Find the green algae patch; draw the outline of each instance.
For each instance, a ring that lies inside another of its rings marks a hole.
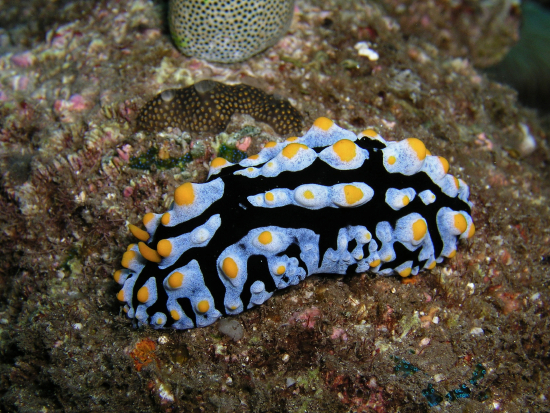
[[[227,145],[225,144],[221,144],[218,152],[218,156],[225,159],[232,163],[237,163],[247,158],[246,152],[240,151],[236,147]]]
[[[180,157],[169,157],[162,160],[159,156],[159,149],[156,147],[151,147],[146,152],[134,157],[130,158],[129,162],[129,166],[134,169],[145,170],[158,169],[163,170],[175,168],[179,168],[183,171],[188,163],[193,160],[192,154],[188,153]]]

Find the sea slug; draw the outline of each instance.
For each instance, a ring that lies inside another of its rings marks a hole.
[[[405,277],[433,267],[445,258],[455,256],[458,239],[470,238],[476,231],[470,215],[469,189],[465,182],[447,173],[450,165],[444,158],[431,155],[420,139],[410,138],[397,142],[387,141],[370,128],[357,135],[338,126],[326,118],[318,118],[305,136],[290,138],[281,143],[270,142],[258,153],[234,165],[219,157],[212,161],[206,183],[184,183],[176,189],[171,209],[163,213],[147,213],[143,218],[144,230],[131,224],[129,229],[140,242],[129,246],[122,259],[123,270],[115,271],[114,278],[122,287],[117,296],[129,318],[136,320],[138,325],[184,329],[207,326],[223,315],[237,314],[265,302],[276,290],[297,284],[310,275],[323,273],[340,274],[370,271],[380,274],[398,274]]]
[[[137,129],[155,132],[170,127],[193,132],[203,132],[210,131],[218,133],[226,129],[234,113],[238,113],[250,115],[258,121],[268,123],[279,135],[288,135],[292,133],[298,133],[302,128],[302,115],[286,100],[277,96],[267,94],[260,89],[243,84],[229,85],[210,80],[204,80],[185,88],[165,90],[150,101],[141,109],[137,119]]]

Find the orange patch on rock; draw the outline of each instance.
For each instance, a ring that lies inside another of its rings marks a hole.
[[[422,327],[427,328],[429,327],[433,319],[436,314],[441,309],[438,307],[431,307],[430,309],[426,315],[420,317],[420,319]]]
[[[420,282],[420,277],[416,276],[412,276],[412,277],[401,278],[400,280],[402,284],[410,284],[414,285]]]
[[[130,352],[130,356],[133,358],[136,368],[138,372],[144,367],[152,362],[158,360],[154,352],[156,347],[155,342],[149,339],[144,339],[137,343],[134,349]]]
[[[521,301],[517,299],[520,295],[519,293],[504,292],[496,294],[496,297],[502,301],[502,308],[501,310],[504,315],[507,315],[515,311],[520,310],[521,306]]]

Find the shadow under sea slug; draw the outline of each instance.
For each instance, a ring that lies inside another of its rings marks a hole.
[[[471,238],[476,231],[470,215],[469,189],[465,182],[447,173],[450,165],[444,158],[432,155],[420,140],[411,138],[397,142],[387,141],[370,129],[357,135],[338,126],[326,118],[318,118],[304,137],[290,138],[281,143],[270,142],[258,153],[236,164],[219,157],[212,161],[206,183],[184,183],[176,189],[171,209],[163,213],[148,213],[143,218],[144,230],[131,224],[129,229],[140,242],[129,246],[122,259],[123,269],[115,272],[114,278],[122,287],[117,296],[129,318],[135,319],[138,325],[184,329],[207,326],[223,315],[237,314],[265,302],[277,290],[296,284],[313,274],[337,274],[371,272],[386,275],[396,273],[403,277],[428,269],[456,254],[458,239]]]

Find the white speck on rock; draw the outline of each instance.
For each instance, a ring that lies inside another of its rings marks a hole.
[[[159,397],[163,400],[170,402],[172,402],[174,401],[174,397],[170,391],[162,384],[160,384],[159,389]]]
[[[228,336],[236,342],[242,339],[244,335],[244,329],[242,325],[236,320],[232,319],[222,319],[219,323],[218,327],[219,331]]]
[[[521,155],[525,156],[529,155],[534,152],[537,146],[537,142],[531,133],[529,127],[523,123],[519,123],[520,130],[522,130],[523,136],[518,148]]]
[[[431,341],[430,338],[426,337],[424,338],[420,341],[419,346],[423,347],[428,345],[430,342]]]
[[[361,56],[366,57],[371,61],[376,61],[379,59],[379,55],[375,50],[371,49],[371,44],[367,42],[358,42],[354,47],[357,51],[360,57]]]

